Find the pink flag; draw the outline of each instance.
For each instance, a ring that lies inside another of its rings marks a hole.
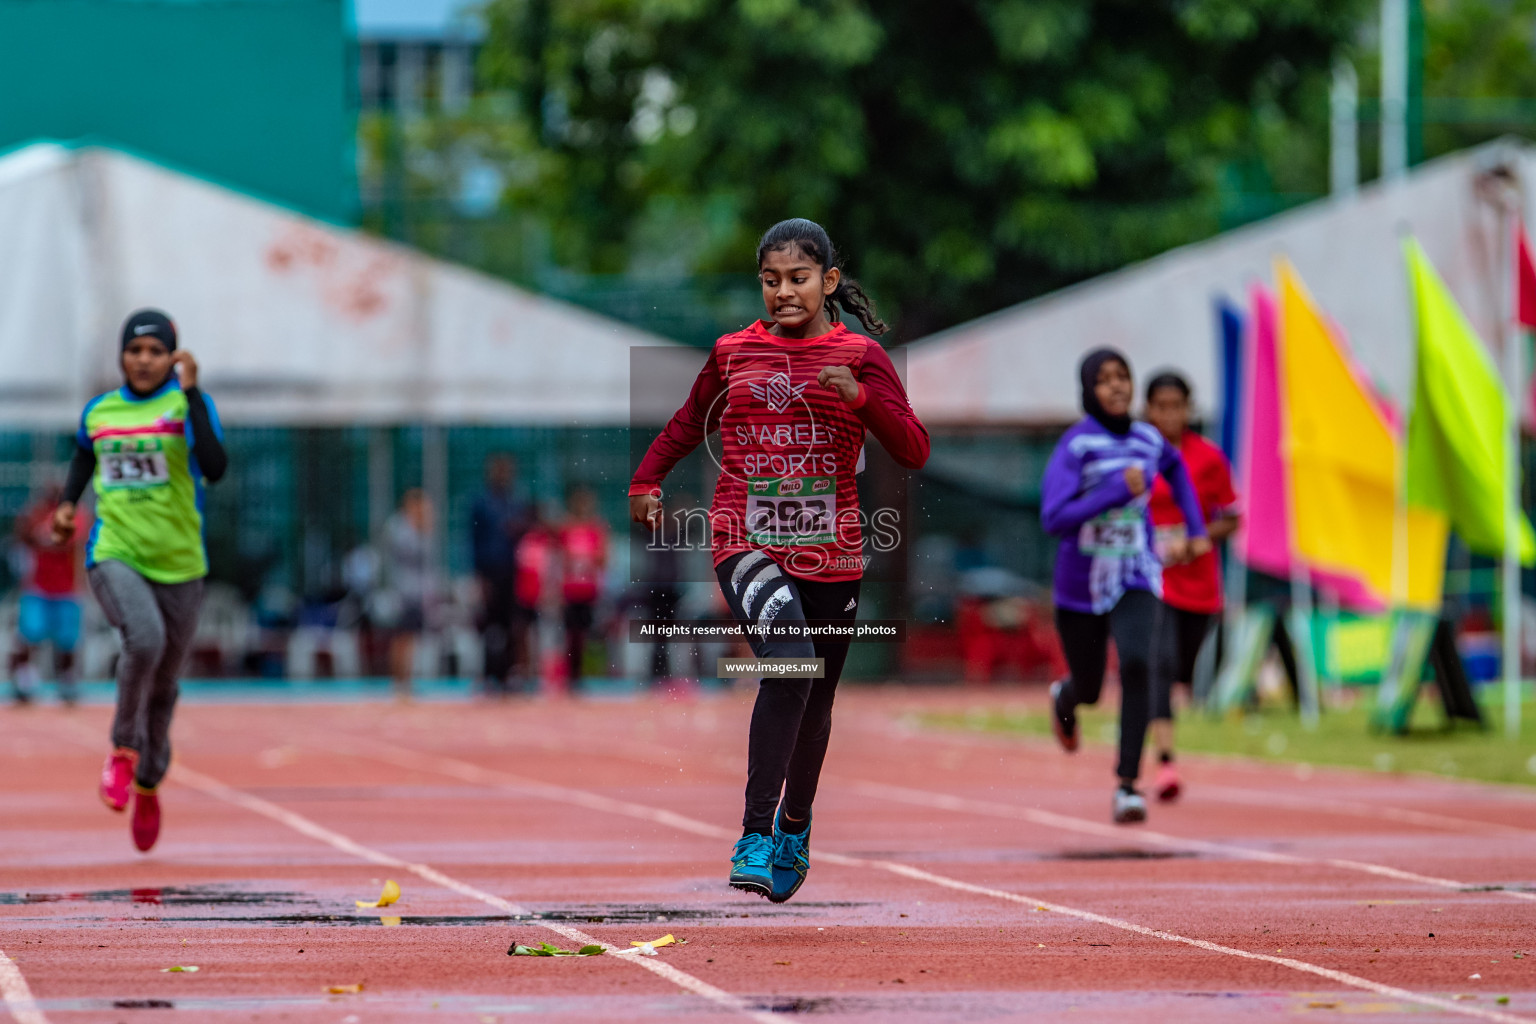
[[[1536,263],[1533,259],[1530,241],[1523,225],[1517,222],[1515,228],[1515,304],[1514,315],[1517,325],[1527,331],[1536,330]],[[1525,373],[1530,384],[1525,390],[1523,419],[1528,423],[1536,422],[1536,376],[1531,373],[1531,350],[1527,347]],[[1528,344],[1524,337],[1511,340],[1515,344]]]
[[[1516,223],[1516,319],[1519,324],[1527,328],[1536,328],[1536,263],[1533,259],[1530,242],[1523,225]]]
[[[1249,343],[1250,353],[1244,390],[1249,397],[1240,443],[1240,493],[1243,497],[1246,513],[1239,543],[1240,557],[1250,568],[1284,579],[1290,575],[1290,538],[1288,515],[1287,473],[1282,459],[1279,381],[1275,297],[1265,286],[1255,283],[1250,292]]]

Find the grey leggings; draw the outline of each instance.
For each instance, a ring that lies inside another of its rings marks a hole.
[[[115,747],[132,749],[139,754],[135,780],[142,788],[155,788],[163,778],[171,760],[169,729],[179,691],[177,678],[195,634],[204,586],[202,579],[173,584],[155,583],[121,561],[108,560],[97,563],[88,572],[89,583],[108,621],[121,632],[122,650],[117,669],[117,703],[111,738]]]

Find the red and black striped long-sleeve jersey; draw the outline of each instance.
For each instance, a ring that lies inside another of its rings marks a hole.
[[[931,448],[927,431],[913,412],[890,358],[879,344],[838,324],[828,334],[804,340],[774,336],[761,321],[717,340],[687,399],[649,448],[633,478],[629,494],[657,493],[666,473],[718,427],[720,450],[710,449],[721,469],[710,511],[714,563],[748,549],[762,549],[793,575],[828,580],[858,579],[863,575],[863,520],[854,476],[867,429],[903,467],[921,468]],[[829,366],[849,366],[860,386],[855,400],[846,403],[836,390],[817,384],[819,372]]]

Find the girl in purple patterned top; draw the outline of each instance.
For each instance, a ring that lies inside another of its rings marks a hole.
[[[1186,519],[1191,553],[1210,549],[1202,513],[1180,455],[1152,426],[1131,421],[1132,379],[1127,359],[1107,347],[1087,354],[1079,368],[1085,417],[1064,434],[1048,464],[1042,486],[1042,523],[1048,532],[1060,537],[1054,580],[1057,625],[1071,675],[1051,686],[1053,728],[1064,749],[1074,751],[1079,743],[1075,707],[1098,701],[1112,635],[1119,655],[1122,694],[1120,749],[1116,772],[1120,781],[1112,805],[1116,823],[1143,821],[1146,816],[1145,801],[1135,789],[1149,715],[1155,639],[1162,583],[1149,512],[1150,484],[1159,473],[1166,478]]]

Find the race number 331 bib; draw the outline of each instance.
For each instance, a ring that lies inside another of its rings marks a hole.
[[[166,484],[170,478],[164,451],[107,453],[101,456],[101,477],[103,486],[110,489],[151,487]]]
[[[1146,546],[1146,532],[1143,508],[1133,506],[1126,506],[1103,514],[1085,523],[1080,530],[1078,543],[1079,549],[1088,555],[1122,557],[1138,554],[1144,551]]]
[[[834,477],[788,477],[784,478],[747,478],[746,525],[749,543],[764,546],[798,546],[821,545],[833,542],[836,513],[836,482]]]

